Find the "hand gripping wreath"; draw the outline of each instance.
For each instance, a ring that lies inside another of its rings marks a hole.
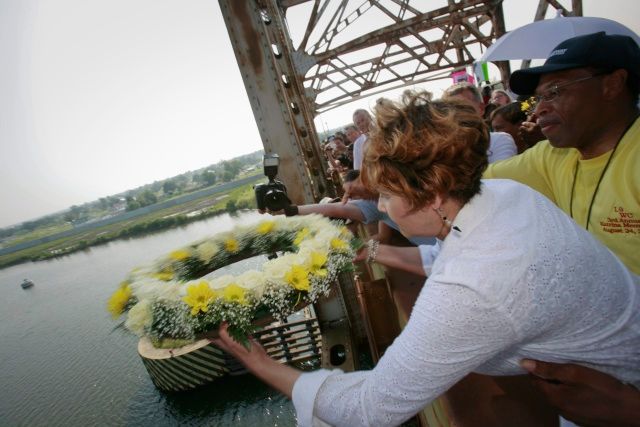
[[[320,296],[328,294],[339,273],[352,270],[352,261],[358,243],[347,228],[318,215],[309,215],[290,218],[280,217],[264,221],[252,226],[237,226],[232,231],[219,234],[177,250],[155,261],[152,265],[134,269],[111,297],[107,307],[115,318],[126,312],[125,328],[139,336],[148,336],[157,347],[176,347],[193,341],[200,334],[216,329],[223,322],[228,322],[230,334],[241,342],[253,331],[253,321],[270,315],[277,320],[283,320],[302,304],[315,302]],[[241,260],[264,254],[280,253],[284,254],[264,263],[261,271],[250,270],[236,276],[228,275],[212,279],[202,278],[208,273]]]

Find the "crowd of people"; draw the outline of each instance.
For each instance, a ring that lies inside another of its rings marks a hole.
[[[449,415],[456,425],[515,425],[558,425],[559,415],[582,426],[640,426],[640,126],[638,100],[640,89],[640,49],[632,38],[595,33],[561,42],[542,66],[515,71],[509,81],[509,90],[527,100],[528,111],[504,89],[491,92],[489,114],[480,91],[471,84],[455,84],[437,101],[425,92],[406,92],[398,102],[380,98],[371,116],[366,110],[355,111],[352,124],[325,142],[329,167],[350,170],[344,185],[345,195],[341,203],[295,206],[286,215],[320,214],[367,223],[380,221],[379,233],[357,257],[421,274],[427,278],[406,326],[373,370],[349,373],[325,370],[304,373],[271,360],[255,341],[249,349],[231,340],[223,324],[217,344],[240,360],[255,375],[293,399],[300,425],[372,426],[399,425],[439,396],[454,396],[457,390],[487,391],[504,377],[515,378],[516,390],[503,388],[503,395],[514,395],[524,419],[497,405],[494,423],[478,420],[472,402],[463,407],[449,404]],[[392,247],[384,237],[384,227],[399,231],[417,246]],[[539,401],[519,400],[518,390],[533,385]]]

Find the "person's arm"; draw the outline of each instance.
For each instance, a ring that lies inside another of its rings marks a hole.
[[[422,266],[421,255],[417,247],[402,247],[380,244],[378,247],[374,260],[376,262],[386,266],[410,272],[418,275],[425,276],[425,272]],[[367,260],[370,248],[364,246],[358,253],[355,260],[360,261]]]
[[[362,222],[365,218],[361,210],[355,205],[349,203],[345,204],[339,203],[326,203],[322,204],[318,204],[302,205],[298,206],[298,215],[306,215],[315,213],[320,214],[326,217],[348,219],[350,219]]]
[[[213,340],[214,344],[221,348],[228,353],[232,355],[257,377],[291,399],[294,385],[302,372],[289,366],[282,364],[268,356],[263,347],[256,340],[251,340],[249,349],[237,342],[228,335],[228,324],[222,324],[219,329],[219,338]]]
[[[326,376],[314,399],[314,414],[320,419],[332,425],[357,426],[392,426],[399,425],[449,388],[461,378],[515,342],[515,333],[511,324],[496,307],[465,285],[459,286],[430,282],[424,288],[413,310],[408,324],[372,371]],[[304,390],[307,377],[304,373],[296,383],[296,389]],[[461,308],[458,301],[466,301]]]
[[[293,205],[286,209],[292,209],[296,211],[294,215],[300,215],[319,214],[326,217],[335,218],[350,219],[361,222],[365,220],[365,218],[361,210],[356,205],[349,203],[345,204],[339,203],[322,203],[324,204]],[[286,208],[285,210],[275,211],[267,211],[272,215],[280,215],[285,214]]]
[[[524,360],[521,364],[532,376],[533,383],[545,396],[551,404],[557,408],[563,417],[575,423],[597,427],[635,427],[640,426],[640,391],[630,385],[626,385],[611,376],[590,368],[573,364],[562,364],[529,360]]]
[[[351,199],[377,199],[377,194],[369,192],[364,186],[359,178],[356,180],[344,183],[343,186],[344,193],[342,199],[343,204],[347,203]]]
[[[336,171],[340,170],[340,166],[339,164],[333,155],[333,153],[329,150],[325,150],[325,155],[328,161],[331,170],[336,170]]]
[[[344,374],[338,371],[321,370],[310,373],[302,373],[272,361],[259,345],[253,342],[249,350],[232,340],[226,332],[226,325],[220,328],[220,338],[213,342],[235,357],[257,376],[286,395],[292,396],[300,425],[310,427],[313,416],[333,425],[358,426],[362,425],[393,426],[401,424],[471,371],[507,348],[517,340],[513,325],[493,299],[478,293],[469,282],[457,287],[445,277],[443,282],[433,281],[426,286],[417,301],[408,324],[372,371],[362,371]],[[457,301],[466,301],[461,306]]]

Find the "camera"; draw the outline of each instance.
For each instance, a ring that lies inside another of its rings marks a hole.
[[[278,154],[269,155],[265,154],[263,158],[264,175],[268,178],[268,183],[259,184],[254,186],[254,190],[258,209],[263,210],[279,211],[291,205],[290,199],[288,198],[285,185],[280,181],[275,178],[278,172],[279,158]]]

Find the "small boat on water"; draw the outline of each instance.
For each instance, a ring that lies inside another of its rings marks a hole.
[[[24,279],[22,283],[21,282],[21,286],[23,289],[27,289],[30,288],[34,286],[34,282],[28,279]]]

